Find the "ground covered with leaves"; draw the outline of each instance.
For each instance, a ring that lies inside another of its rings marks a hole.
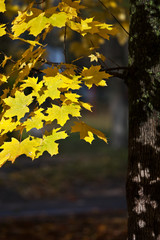
[[[29,240],[27,239],[34,240],[68,240],[121,240],[126,239],[126,218],[122,217],[108,217],[107,213],[102,215],[80,216],[74,216],[59,218],[53,218],[45,219],[47,218],[20,220],[22,221],[9,220],[0,224],[1,240]]]

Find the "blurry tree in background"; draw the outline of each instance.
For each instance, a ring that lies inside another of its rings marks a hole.
[[[19,149],[19,155],[24,153],[33,158],[40,156],[46,149],[51,155],[59,153],[55,141],[65,138],[67,134],[63,131],[59,132],[57,125],[49,134],[45,132],[43,138],[34,138],[30,134],[22,141],[22,133],[25,127],[28,133],[33,127],[43,128],[42,121],[47,124],[57,118],[57,123],[62,127],[68,119],[70,114],[74,117],[80,117],[80,111],[81,107],[91,110],[89,104],[79,100],[79,96],[75,90],[81,88],[82,81],[90,89],[94,83],[97,86],[105,86],[105,81],[111,75],[123,79],[128,86],[129,94],[129,160],[127,180],[128,226],[128,240],[160,240],[160,197],[159,193],[160,181],[160,126],[159,122],[160,114],[160,65],[160,35],[159,31],[160,13],[160,6],[159,1],[130,0],[130,31],[128,35],[128,16],[124,7],[119,6],[120,1],[82,1],[86,9],[77,1],[65,0],[63,1],[37,1],[34,6],[30,2],[27,8],[17,2],[20,13],[13,21],[12,32],[9,31],[8,17],[13,18],[16,7],[9,7],[10,14],[4,18],[1,27],[1,37],[7,32],[11,39],[16,39],[31,45],[27,50],[21,47],[22,58],[18,55],[10,58],[5,52],[3,61],[1,67],[6,66],[5,75],[1,74],[2,90],[2,102],[1,137],[2,149],[0,153],[2,165],[7,160],[14,161],[17,156],[15,151]],[[118,65],[111,59],[116,66],[109,64],[104,55],[103,47],[98,51],[99,46],[105,44],[104,39],[109,39],[109,35],[117,35],[120,42],[124,44],[129,34],[129,67]],[[60,36],[64,49],[64,57],[65,63],[58,63],[47,60],[41,45],[49,32],[53,41],[61,43],[56,36]],[[80,132],[81,139],[91,143],[94,139],[93,134],[106,141],[102,133],[78,121],[72,128],[72,132]],[[7,130],[6,125],[8,125],[11,133],[15,129],[20,132],[20,141],[14,139],[10,142],[2,143],[6,138],[11,139],[10,133],[6,134]],[[24,110],[15,114],[20,101],[22,105],[25,98]],[[50,85],[51,76],[55,78],[57,86],[54,93],[54,85]],[[7,67],[6,63],[11,62],[12,70],[15,75],[10,77],[11,68]],[[52,27],[64,28],[60,31],[56,29],[54,35],[51,31]],[[117,32],[109,25],[115,22]],[[5,87],[8,78],[10,82],[10,88]],[[24,119],[24,114],[28,111],[28,104],[30,113]],[[44,64],[53,66],[46,70]],[[118,99],[118,108],[123,105]],[[114,113],[117,105],[113,103]],[[28,146],[32,147],[32,151],[28,151]],[[51,94],[55,93],[59,89],[54,98]],[[17,41],[12,49],[16,49]],[[30,35],[24,33],[27,29]],[[62,78],[62,84],[57,80]],[[47,98],[53,98],[48,103]],[[119,113],[114,117],[119,119]],[[42,38],[39,36],[43,30]],[[40,76],[38,82],[36,76]],[[3,13],[5,8],[1,7]],[[12,102],[15,101],[16,108]],[[24,80],[29,76],[28,81]],[[32,102],[32,95],[35,100]],[[26,90],[25,95],[22,93]]]

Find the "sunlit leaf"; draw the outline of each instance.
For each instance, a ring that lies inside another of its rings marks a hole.
[[[2,166],[7,160],[13,162],[14,162],[17,157],[23,154],[34,159],[35,155],[35,154],[37,150],[38,145],[40,145],[41,139],[36,139],[31,140],[30,138],[27,138],[21,142],[19,142],[16,138],[12,138],[11,141],[12,142],[5,142],[0,148],[0,149],[4,149],[0,152],[0,166]]]
[[[41,111],[44,109],[38,109],[38,110],[34,112],[34,116],[31,117],[26,120],[23,125],[25,126],[26,131],[29,131],[34,128],[39,129],[41,129],[43,126],[43,121],[41,120],[45,119],[45,117],[43,113]]]
[[[90,88],[95,84],[97,86],[107,86],[107,83],[106,85],[105,79],[107,79],[112,76],[104,71],[100,71],[101,67],[102,66],[93,66],[93,65],[88,69],[89,68],[84,68],[82,72],[82,75],[83,79],[82,79],[87,87]]]
[[[6,30],[5,29],[6,25],[4,24],[0,24],[0,37],[6,34]]]
[[[54,14],[48,19],[48,21],[51,25],[52,24],[53,27],[57,27],[59,28],[64,27],[68,18],[68,16],[65,12],[62,12]]]
[[[0,74],[0,82],[7,82],[7,78],[4,74]]]
[[[0,0],[0,12],[5,12],[6,10],[5,4],[5,0]]]
[[[29,112],[29,108],[27,107],[32,101],[32,97],[31,95],[25,96],[24,93],[20,92],[21,91],[16,91],[15,96],[16,97],[9,97],[3,100],[10,108],[5,112],[5,117],[10,117],[17,116],[18,121],[19,120],[23,117],[24,117],[25,113],[28,112]]]
[[[52,130],[52,134],[48,136],[44,136],[39,147],[37,148],[39,152],[38,151],[37,157],[41,156],[42,155],[44,151],[46,151],[52,156],[58,154],[58,146],[59,144],[55,142],[58,140],[64,139],[68,136],[66,132],[64,131],[59,131],[59,127],[58,129],[54,129]]]
[[[52,104],[52,108],[50,108],[45,112],[48,113],[48,116],[45,117],[46,121],[52,121],[56,119],[58,124],[60,124],[62,127],[67,121],[68,119],[69,121],[69,115],[73,116],[74,117],[78,117],[82,116],[80,114],[81,107],[78,105],[73,104],[65,105],[64,105],[61,107]]]
[[[34,96],[35,96],[39,97],[39,93],[38,93],[41,89],[43,85],[43,82],[42,81],[38,83],[38,78],[34,78],[28,77],[28,79],[23,81],[24,82],[20,87],[21,90],[23,90],[28,87],[31,87],[33,89],[32,94]]]
[[[14,122],[10,119],[6,119],[3,117],[0,121],[0,133],[3,134],[7,133],[8,132],[12,132],[16,127],[18,125],[17,122]]]
[[[80,134],[80,139],[84,139],[86,141],[90,143],[94,140],[93,134],[94,134],[99,138],[106,142],[107,144],[107,140],[104,134],[100,131],[89,126],[83,122],[75,122],[75,123],[74,127],[73,125],[71,131],[72,133],[77,132],[81,133]]]

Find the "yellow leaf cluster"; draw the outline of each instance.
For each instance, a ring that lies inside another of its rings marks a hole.
[[[69,121],[69,115],[73,116],[74,117],[81,117],[80,113],[81,107],[78,105],[74,104],[70,104],[68,105],[62,105],[62,107],[60,107],[56,105],[52,105],[52,108],[47,108],[49,109],[45,112],[49,115],[47,116],[46,116],[45,120],[48,121],[52,119],[52,121],[56,119],[58,124],[62,126],[67,122],[68,119]]]
[[[98,60],[105,61],[104,56],[98,52],[96,48],[98,47],[102,38],[109,39],[109,36],[114,34],[113,26],[97,20],[93,17],[83,17],[86,15],[80,12],[85,9],[80,0],[73,1],[71,0],[62,0],[58,5],[47,9],[42,9],[36,7],[32,1],[23,11],[19,9],[16,16],[11,23],[11,28],[6,30],[6,24],[0,24],[0,36],[7,35],[13,40],[17,39],[22,43],[29,44],[28,48],[22,51],[20,55],[16,55],[18,60],[14,60],[12,56],[8,57],[4,54],[4,59],[0,65],[1,68],[6,68],[11,62],[10,72],[6,74],[0,74],[0,84],[2,87],[0,103],[2,107],[0,115],[0,132],[1,136],[0,141],[0,167],[7,161],[14,162],[17,157],[23,154],[34,159],[40,156],[46,151],[52,156],[58,154],[58,140],[65,139],[68,135],[64,130],[68,124],[65,124],[73,118],[80,119],[83,108],[92,112],[92,105],[81,100],[81,95],[79,90],[85,85],[90,89],[93,85],[100,86],[107,86],[106,81],[111,75],[102,70]],[[65,27],[64,34],[66,34],[66,25],[68,30],[73,33],[75,31],[80,34],[83,39],[87,49],[86,55],[90,58],[91,62],[95,61],[97,65],[88,67],[79,67],[70,63],[51,63],[46,60],[46,46],[43,46],[43,41],[52,29]],[[72,128],[71,132],[80,132],[80,138],[90,143],[94,140],[94,135],[103,140],[107,143],[107,140],[103,133],[89,126],[83,122],[77,122]],[[41,137],[35,137],[32,130],[35,128],[42,131]],[[0,0],[0,12],[6,12],[4,0]],[[91,48],[88,44],[89,41],[96,42],[96,46]],[[12,132],[18,132],[18,136],[11,137]],[[51,126],[51,132],[43,131],[49,129]],[[23,136],[23,130],[25,130],[25,136]],[[112,7],[115,7],[113,0]],[[46,64],[51,66],[46,68]]]
[[[30,140],[30,138],[27,138],[21,142],[19,142],[16,138],[12,138],[11,142],[5,142],[0,148],[3,149],[0,153],[0,166],[2,166],[7,160],[13,162],[14,162],[17,157],[23,154],[26,154],[26,156],[31,157],[33,160],[35,156],[35,154],[36,150],[37,152],[37,147],[40,143],[41,140],[40,139],[36,139]]]

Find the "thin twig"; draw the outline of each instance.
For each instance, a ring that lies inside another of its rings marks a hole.
[[[106,58],[118,67],[120,67],[114,60],[108,57]]]
[[[121,70],[127,70],[129,68],[127,67],[116,67],[112,68],[106,68],[102,70],[108,71]]]
[[[14,63],[16,62],[11,58],[10,58],[2,51],[0,51],[0,55],[1,54],[7,57],[8,59],[9,60]]]
[[[126,79],[126,75],[129,69],[128,67],[124,66],[125,67],[120,67],[106,68],[102,68],[102,71],[104,71],[110,74],[114,77],[117,77],[124,80]],[[116,72],[114,71],[117,70]],[[123,72],[118,72],[121,71]]]
[[[129,32],[126,30],[120,22],[112,13],[109,9],[110,8],[106,7],[104,3],[100,0],[98,0],[109,13],[121,27],[125,32],[126,34],[130,36]]]
[[[45,2],[45,0],[40,1],[42,2],[36,2],[36,4],[41,4]]]
[[[61,63],[55,62],[50,61],[42,58],[39,58],[39,62],[40,60],[41,62],[52,66],[56,66],[61,65]]]
[[[111,76],[120,78],[120,79],[124,80],[125,76],[124,73],[115,72],[105,71],[111,75]]]
[[[128,67],[123,67],[117,66],[119,67],[109,68],[107,67],[105,62],[101,59],[98,58],[98,61],[101,66],[101,70],[111,74],[113,77],[117,77],[123,79],[124,79],[125,76],[123,71],[123,73],[115,72],[111,72],[115,70],[116,70],[120,71],[118,70],[124,70],[124,71],[128,69]],[[90,41],[91,43],[94,48],[94,45],[91,39]]]

